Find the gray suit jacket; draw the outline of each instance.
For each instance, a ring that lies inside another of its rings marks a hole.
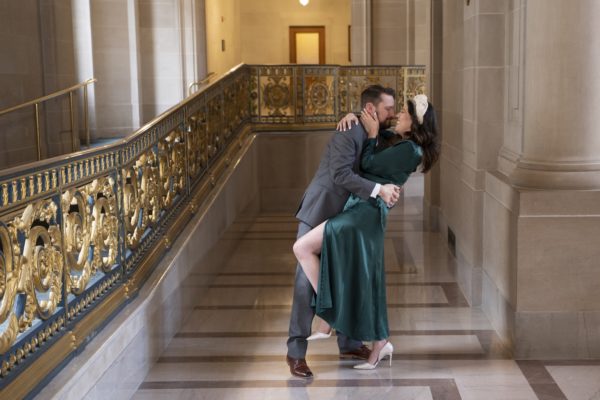
[[[363,144],[367,136],[363,126],[359,123],[347,132],[336,132],[326,148],[317,171],[306,191],[296,214],[296,218],[312,227],[316,226],[341,212],[350,194],[353,193],[364,199],[369,199],[376,183],[363,178],[358,175]]]

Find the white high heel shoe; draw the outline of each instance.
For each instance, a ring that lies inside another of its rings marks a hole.
[[[334,329],[330,329],[329,333],[325,333],[319,332],[314,333],[308,337],[307,338],[306,340],[309,341],[319,340],[326,339],[330,338],[332,334],[333,330]]]
[[[389,362],[390,368],[392,362],[393,348],[392,344],[388,341],[379,352],[378,358],[374,365],[367,362],[355,365],[353,368],[363,370],[371,370],[375,369],[381,360],[389,356]]]

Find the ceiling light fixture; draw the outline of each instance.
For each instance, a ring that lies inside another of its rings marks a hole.
[[[303,6],[307,6],[309,4],[309,0],[299,0],[300,4]]]

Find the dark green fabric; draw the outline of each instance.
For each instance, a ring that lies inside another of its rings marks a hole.
[[[352,194],[344,207],[344,211],[328,221],[325,226],[321,259],[320,278],[315,305],[317,314],[326,321],[335,329],[354,339],[363,340],[382,340],[389,336],[386,301],[386,292],[384,268],[384,238],[388,209],[381,198],[364,200]],[[421,160],[421,149],[411,141],[403,141],[376,153],[376,141],[369,138],[365,144],[361,161],[364,176],[379,183],[394,183],[398,185],[404,184],[410,174],[415,171]]]

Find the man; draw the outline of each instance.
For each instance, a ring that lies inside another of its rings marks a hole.
[[[351,192],[364,199],[380,196],[391,207],[399,199],[400,188],[392,184],[381,185],[363,178],[358,173],[363,144],[367,136],[362,124],[357,124],[347,132],[336,132],[328,144],[317,171],[306,191],[296,215],[300,222],[297,237],[301,237],[317,225],[341,212]],[[314,290],[299,264],[296,271],[293,301],[289,329],[287,361],[292,375],[309,379],[313,375],[305,360],[307,345],[306,337],[310,336],[314,310],[311,305]],[[394,117],[395,109],[394,90],[377,85],[373,85],[366,88],[361,94],[361,106],[378,118],[380,125]],[[337,338],[341,357],[349,357],[361,359],[368,359],[370,352],[369,347],[338,332]]]

